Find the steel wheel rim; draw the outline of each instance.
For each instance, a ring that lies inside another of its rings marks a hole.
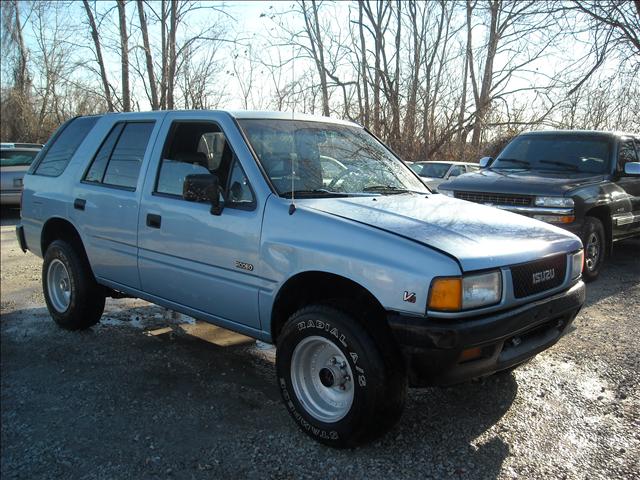
[[[348,361],[340,349],[328,339],[318,336],[312,336],[304,339],[296,346],[292,355],[291,364],[291,378],[293,389],[298,399],[307,413],[317,420],[326,423],[333,423],[337,422],[346,416],[350,410],[354,400],[354,390],[353,375]]]
[[[600,242],[597,233],[593,232],[589,234],[585,250],[585,265],[589,271],[593,271],[595,268],[599,259],[600,253]]]
[[[61,313],[65,312],[69,307],[71,299],[71,291],[70,278],[66,267],[63,262],[55,258],[49,265],[47,273],[47,287],[50,301],[55,310]]]

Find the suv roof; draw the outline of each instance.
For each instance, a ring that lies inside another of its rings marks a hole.
[[[110,116],[114,115],[126,117],[131,116],[143,116],[155,114],[164,114],[172,112],[178,112],[182,113],[189,112],[196,112],[201,113],[205,112],[218,113],[225,113],[238,120],[245,119],[259,119],[309,121],[337,124],[351,126],[362,127],[354,122],[316,115],[303,114],[292,112],[266,111],[234,110],[164,110],[162,111],[132,112],[112,112],[105,114]]]

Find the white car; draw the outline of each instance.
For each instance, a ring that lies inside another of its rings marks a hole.
[[[409,166],[431,190],[437,192],[440,184],[450,179],[465,173],[475,172],[480,169],[479,165],[474,163],[456,162],[426,161],[428,162],[414,162]]]

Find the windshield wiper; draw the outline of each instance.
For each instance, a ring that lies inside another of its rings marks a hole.
[[[388,185],[372,185],[374,186],[364,187],[363,192],[389,193],[395,194],[404,193],[410,192],[410,190],[394,186]]]
[[[511,158],[499,158],[495,160],[498,162],[502,162],[502,161],[515,163],[523,165],[530,166],[530,162],[526,161],[526,160]],[[498,167],[496,168],[500,168],[502,167]],[[489,166],[492,167],[494,166]]]
[[[280,196],[286,198],[291,198],[293,193],[293,197],[344,197],[349,195],[345,193],[331,191],[326,189],[301,189],[299,190],[289,191],[281,193]]]
[[[554,160],[539,160],[538,163],[542,163],[555,165],[567,167],[571,168],[574,171],[579,171],[578,167],[575,165],[570,163]]]

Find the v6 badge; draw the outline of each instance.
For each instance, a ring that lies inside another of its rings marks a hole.
[[[403,297],[403,301],[411,303],[415,303],[416,301],[416,296],[415,292],[411,292],[405,291]]]

